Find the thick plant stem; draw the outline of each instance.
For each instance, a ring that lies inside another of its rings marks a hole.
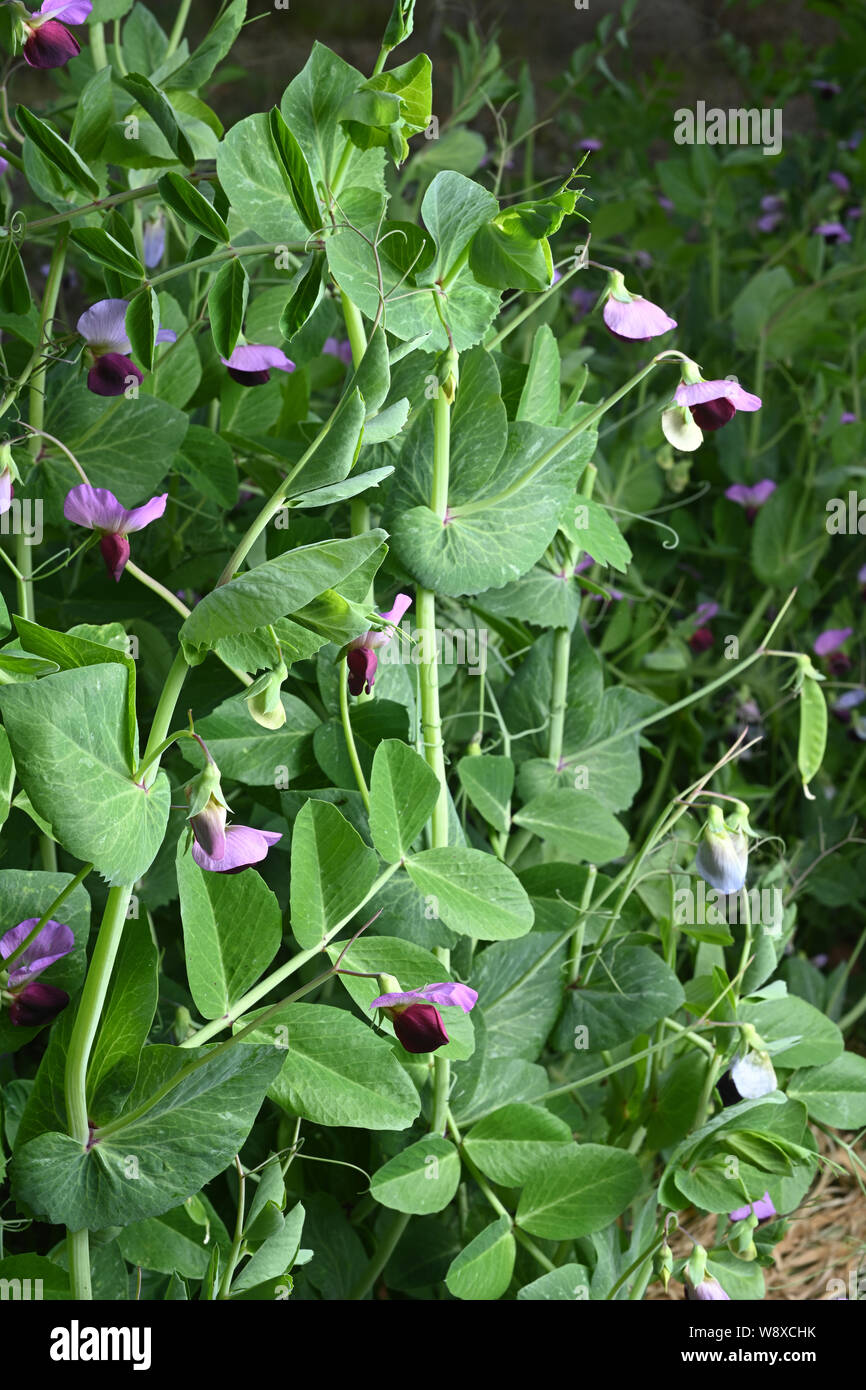
[[[90,48],[94,69],[99,70],[108,66],[108,58],[105,37],[104,23],[96,23],[90,26]]]
[[[86,1091],[87,1068],[122,934],[132,889],[129,885],[110,889],[101,926],[83,989],[67,1054],[64,1083],[68,1133],[86,1150],[90,1133]],[[75,1300],[86,1301],[92,1299],[88,1229],[68,1232],[67,1244],[72,1295]]]
[[[86,1089],[88,1065],[121,939],[134,883],[112,887],[109,891],[103,918],[83,988],[66,1058],[64,1088],[68,1133],[86,1149],[90,1136]],[[187,670],[186,661],[179,652],[170,670],[158,704],[144,756],[144,762],[165,738]],[[68,1252],[71,1288],[74,1300],[90,1300],[92,1296],[87,1228],[68,1233]],[[147,781],[148,786],[153,784],[159,765],[154,762]]]
[[[50,325],[54,317],[65,263],[67,236],[65,231],[58,238],[53,249],[40,316],[38,346],[38,352],[43,353],[50,334]],[[16,559],[21,578],[17,583],[19,614],[31,621],[36,620],[32,578],[32,548],[22,530],[16,538]],[[44,357],[41,357],[29,380],[29,424],[36,431],[42,430],[44,419],[44,402],[45,372]],[[31,458],[35,462],[42,446],[39,434],[34,434],[27,445]]]
[[[430,840],[432,849],[448,847],[448,796],[439,699],[438,664],[435,594],[420,587],[416,592],[421,648],[419,675],[422,741],[425,759],[439,781],[439,795],[431,817]],[[446,518],[450,468],[450,414],[455,392],[457,373],[456,353],[451,352],[446,360],[446,379],[439,386],[434,402],[434,465],[430,507],[442,520]],[[450,1062],[437,1055],[434,1060],[432,1133],[443,1134],[446,1126],[450,1083]],[[447,972],[450,968],[450,950],[437,948],[435,954]]]
[[[340,713],[347,751],[355,778],[365,809],[369,814],[370,804],[370,797],[363,770],[358,755],[351,723],[348,696],[348,672],[346,660],[340,662],[339,683],[339,691]]]

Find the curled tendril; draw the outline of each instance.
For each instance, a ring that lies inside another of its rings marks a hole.
[[[620,507],[610,506],[608,510],[634,519],[643,521],[669,533],[673,537],[673,541],[662,541],[662,549],[671,550],[678,548],[680,538],[674,528],[655,519],[660,514],[680,508],[703,497],[710,489],[711,484],[705,483],[694,493],[687,497],[680,498],[674,503],[646,514],[632,512]]]

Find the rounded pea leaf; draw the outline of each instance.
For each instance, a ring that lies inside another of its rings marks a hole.
[[[589,1296],[590,1278],[589,1272],[584,1266],[574,1263],[569,1263],[547,1273],[520,1289],[517,1295],[517,1300],[562,1301],[587,1300]]]
[[[510,1187],[521,1186],[533,1173],[564,1152],[563,1146],[574,1144],[572,1133],[565,1121],[539,1106],[519,1103],[506,1105],[478,1122],[465,1138],[464,1149],[468,1158],[492,1181]]]
[[[291,854],[291,910],[293,934],[302,948],[307,949],[320,945],[327,933],[348,917],[363,901],[376,878],[378,867],[377,857],[332,803],[309,799],[298,815],[294,826]]]
[[[866,1058],[850,1052],[845,1053],[823,1066],[806,1068],[795,1072],[789,1081],[787,1089],[789,1097],[806,1105],[811,1119],[840,1129],[858,1129],[866,1124]]]
[[[373,762],[370,789],[370,830],[375,847],[388,862],[397,862],[410,852],[412,845],[428,819],[438,799],[439,785],[436,775],[416,751],[398,739],[385,739],[378,745]]]
[[[436,911],[447,926],[458,933],[486,940],[500,940],[523,936],[531,929],[534,918],[531,902],[515,875],[497,859],[481,851],[463,847],[449,847],[423,851],[407,860],[406,869],[415,886],[426,898],[435,900]]]
[[[518,1225],[530,1234],[554,1240],[574,1239],[598,1231],[619,1216],[639,1190],[642,1179],[640,1166],[633,1155],[617,1148],[591,1144],[585,1144],[551,1159],[531,1175],[522,1192],[516,1219]]]
[[[497,1300],[506,1290],[511,1280],[516,1254],[516,1246],[509,1217],[503,1216],[483,1230],[453,1261],[446,1276],[446,1285],[454,1297],[467,1301]]]
[[[438,1135],[430,1135],[411,1145],[386,1163],[372,1178],[370,1192],[379,1203],[394,1210],[415,1215],[428,1215],[444,1209],[455,1195],[460,1179],[460,1161],[455,1145]]]

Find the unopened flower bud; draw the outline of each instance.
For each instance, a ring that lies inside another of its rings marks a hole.
[[[745,834],[740,828],[732,834],[725,822],[720,809],[712,805],[708,812],[708,817],[696,855],[696,867],[699,873],[710,886],[725,894],[738,892],[744,887],[748,862],[748,842]]]
[[[246,701],[247,707],[254,720],[263,727],[274,730],[283,726],[287,719],[281,696],[281,687],[288,674],[287,666],[282,662],[275,669],[255,684],[247,694]]]

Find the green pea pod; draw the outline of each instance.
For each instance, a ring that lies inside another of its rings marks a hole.
[[[807,785],[821,768],[827,739],[827,709],[825,697],[817,681],[807,675],[800,690],[800,724],[798,754],[798,766],[805,794],[811,800],[815,799]]]

